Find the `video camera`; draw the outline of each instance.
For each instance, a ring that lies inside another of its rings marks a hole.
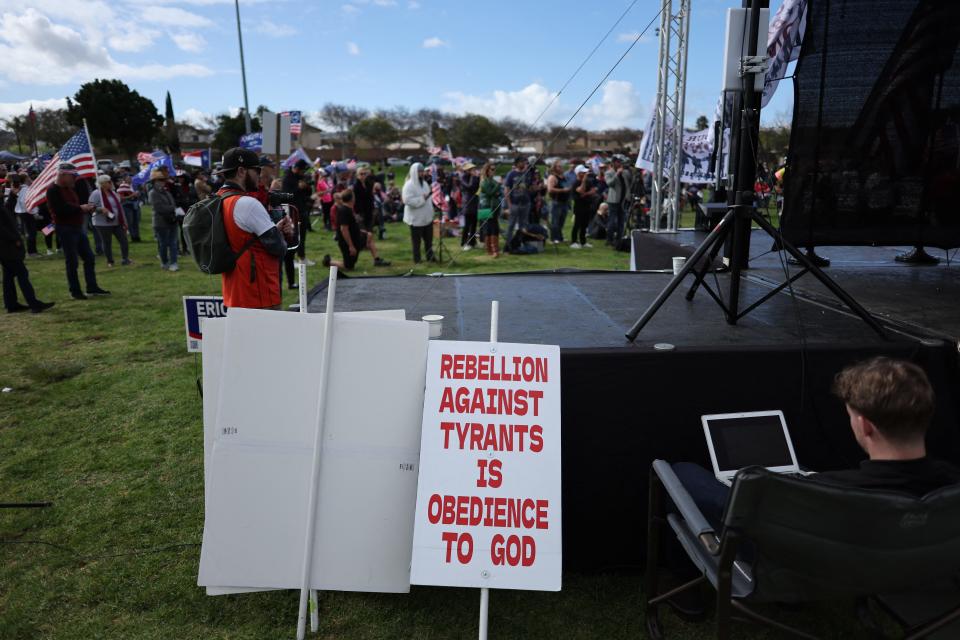
[[[284,204],[295,204],[295,198],[294,194],[288,192],[276,191],[272,190],[268,192],[268,201],[271,208],[280,206]]]

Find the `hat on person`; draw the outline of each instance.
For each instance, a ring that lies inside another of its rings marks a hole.
[[[262,155],[259,159],[259,166],[264,167],[272,167],[276,166],[274,161],[270,157],[266,155]]]
[[[574,170],[577,175],[584,173],[588,173],[589,169],[584,165],[580,164]]]
[[[294,167],[303,170],[304,170],[310,167],[309,163],[301,158],[295,163]]]
[[[150,172],[150,181],[159,180],[167,180],[167,175],[163,170],[159,169],[152,169]]]
[[[69,162],[61,162],[58,166],[58,171],[61,173],[67,173],[75,175],[79,173],[76,166]]]
[[[223,156],[221,168],[214,173],[222,173],[238,169],[242,167],[247,168],[256,168],[261,166],[259,156],[251,150],[238,147],[234,147],[226,151]]]
[[[522,156],[519,156],[515,159],[514,164],[527,163],[527,158],[526,158]]]
[[[468,171],[477,167],[476,166],[475,164],[471,162],[467,162],[462,165],[461,169],[464,171]]]

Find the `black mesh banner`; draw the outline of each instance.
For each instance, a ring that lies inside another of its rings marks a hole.
[[[787,239],[798,245],[924,245],[951,249],[960,245],[960,0],[810,0],[805,36],[795,75],[795,105],[785,184],[782,230]]]

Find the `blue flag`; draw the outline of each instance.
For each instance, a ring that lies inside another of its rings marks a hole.
[[[245,149],[249,149],[258,152],[260,152],[263,146],[262,136],[262,132],[256,132],[254,133],[246,134],[240,137],[239,142],[239,146]]]
[[[168,175],[172,177],[176,175],[176,171],[171,156],[164,155],[155,160],[131,179],[131,184],[134,189],[137,189],[149,180],[150,173],[154,169],[166,168]]]

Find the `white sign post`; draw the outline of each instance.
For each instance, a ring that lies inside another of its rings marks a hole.
[[[558,346],[497,343],[497,302],[492,303],[491,342],[433,341],[429,343],[411,573],[412,584],[482,588],[479,637],[486,638],[489,588],[559,591],[561,587],[561,472],[560,359]]]
[[[334,305],[336,288],[337,266],[330,269],[322,355],[320,365],[319,399],[317,407],[316,428],[314,440],[312,468],[309,487],[304,551],[303,555],[302,576],[297,629],[297,640],[304,640],[309,596],[313,595],[312,602],[316,603],[316,594],[310,590],[311,570],[313,561],[314,543],[314,534],[316,525],[317,497],[324,437],[326,402],[330,364],[330,355],[334,323]]]
[[[298,270],[298,285],[299,313],[308,313],[306,299],[306,263],[300,262]],[[319,620],[318,597],[317,590],[311,588],[309,596],[309,605],[311,630],[314,634],[319,630]]]

